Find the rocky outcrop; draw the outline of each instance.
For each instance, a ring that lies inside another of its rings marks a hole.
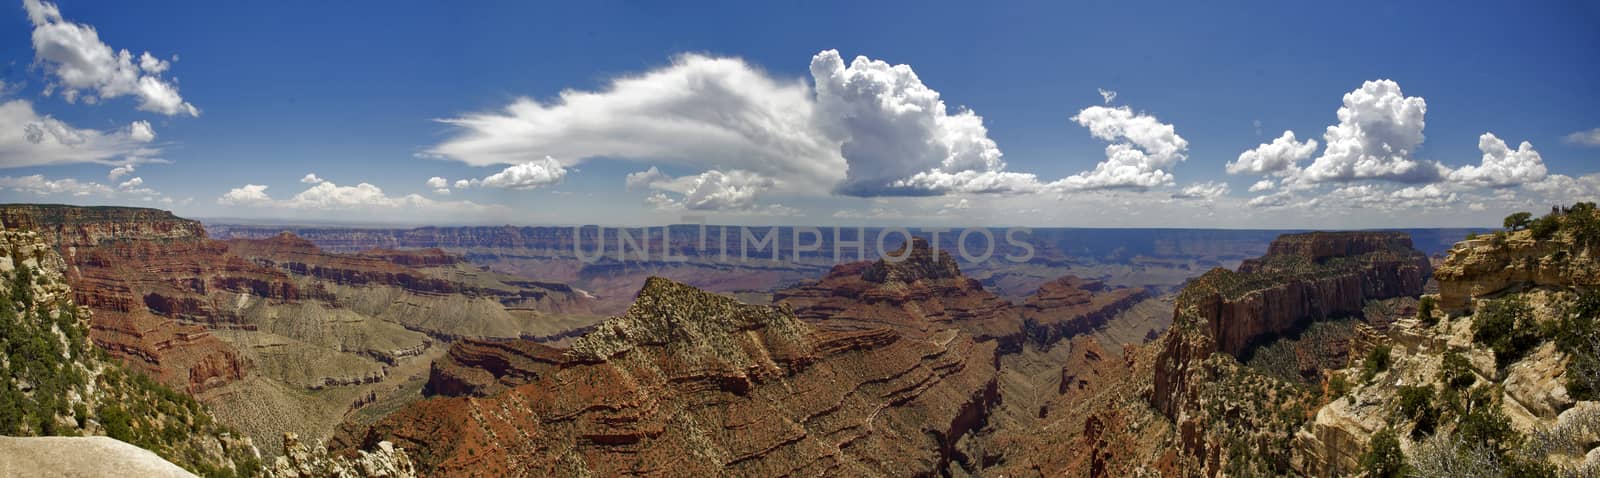
[[[283,439],[284,452],[266,471],[266,476],[274,478],[406,478],[418,476],[413,463],[405,451],[388,442],[380,442],[371,450],[356,450],[352,456],[330,455],[321,443],[305,444],[295,433],[286,433]]]
[[[424,392],[431,395],[484,397],[494,395],[552,374],[565,363],[564,350],[525,340],[488,340],[466,339],[452,344],[445,357],[433,362]]]
[[[1197,405],[1198,395],[1193,392],[1204,378],[1195,370],[1214,352],[1222,352],[1238,358],[1249,348],[1286,333],[1301,330],[1312,322],[1334,317],[1360,314],[1369,300],[1420,295],[1429,270],[1426,256],[1411,247],[1409,238],[1400,232],[1316,232],[1283,236],[1272,245],[1268,256],[1243,262],[1237,272],[1216,268],[1188,284],[1176,300],[1173,326],[1157,359],[1151,405],[1175,421]]]
[[[90,338],[95,311],[77,304],[66,274],[70,267],[46,235],[8,225],[0,227],[0,435],[41,438],[0,438],[0,476],[70,476],[111,474],[188,475],[186,470],[249,474],[260,456],[249,439],[238,439],[232,431],[219,426],[211,415],[186,395],[163,386],[101,357]],[[107,435],[117,438],[57,438],[48,435],[92,436]],[[118,440],[142,444],[150,450],[141,450]]]
[[[1559,235],[1549,240],[1535,240],[1530,230],[1514,233],[1481,236],[1458,243],[1435,272],[1439,287],[1439,304],[1442,309],[1457,314],[1469,311],[1474,299],[1494,296],[1504,292],[1540,287],[1600,287],[1600,258],[1595,247],[1579,247],[1574,244],[1575,239],[1567,235]]]
[[[532,363],[531,381],[487,397],[441,397],[414,404],[369,427],[348,429],[336,442],[345,448],[364,447],[385,440],[419,451],[421,472],[442,476],[478,474],[587,475],[657,474],[676,475],[926,475],[973,460],[959,452],[955,442],[981,426],[986,409],[997,400],[993,364],[971,358],[993,356],[993,342],[978,342],[956,328],[913,337],[885,328],[829,329],[815,327],[782,307],[752,306],[664,279],[650,279],[626,314],[608,320],[555,357],[545,347],[504,348],[481,343],[461,348],[456,363]]]

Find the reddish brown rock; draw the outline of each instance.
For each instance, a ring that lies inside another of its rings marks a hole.
[[[1120,312],[1151,296],[1143,288],[1109,288],[1103,282],[1070,276],[1064,276],[1041,286],[1036,293],[1026,299],[1022,306],[1022,314],[1027,335],[1034,343],[1044,345],[1052,344],[1062,339],[1091,333],[1104,326]]]
[[[350,448],[386,440],[415,451],[422,471],[440,476],[525,474],[547,476],[648,474],[686,476],[930,475],[968,458],[957,453],[956,441],[981,425],[985,409],[996,400],[993,364],[969,359],[993,354],[993,342],[977,342],[956,329],[912,339],[887,329],[827,330],[811,326],[782,307],[751,306],[662,279],[650,280],[627,313],[607,321],[563,351],[561,362],[528,383],[485,398],[457,397],[425,400],[365,428],[345,431],[335,442]],[[502,350],[489,355],[523,355]]]
[[[798,317],[828,329],[849,330],[889,327],[910,337],[922,337],[949,328],[958,328],[980,339],[1007,339],[1014,343],[1022,334],[1022,315],[1014,306],[984,289],[978,281],[965,277],[947,251],[939,251],[936,258],[926,241],[916,238],[891,255],[906,257],[898,262],[885,259],[844,264],[834,267],[823,279],[774,294],[774,302],[791,306]]]
[[[41,233],[56,247],[69,266],[66,275],[78,303],[93,310],[90,338],[113,356],[171,386],[194,393],[241,378],[248,364],[234,348],[214,337],[196,323],[218,323],[210,306],[196,298],[195,291],[207,287],[198,272],[214,268],[252,268],[243,261],[222,259],[225,248],[206,240],[201,224],[154,209],[16,205],[0,207],[0,221],[8,226],[32,229]]]
[[[500,393],[517,386],[533,382],[554,372],[565,363],[564,350],[525,340],[484,340],[466,339],[452,344],[445,357],[435,361],[432,365],[425,393],[449,396],[471,396],[484,397]]]

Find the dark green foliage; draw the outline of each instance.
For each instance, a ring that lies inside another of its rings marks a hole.
[[[1377,374],[1388,370],[1392,362],[1392,348],[1388,345],[1377,345],[1368,354],[1362,366],[1362,382],[1370,382]]]
[[[1509,420],[1497,407],[1489,406],[1476,407],[1459,419],[1457,433],[1469,442],[1484,443],[1504,456],[1510,453],[1520,441],[1520,436],[1512,427]]]
[[[1553,216],[1547,216],[1535,220],[1530,224],[1528,229],[1531,231],[1532,235],[1535,240],[1550,240],[1560,228],[1560,219]]]
[[[1578,400],[1591,400],[1600,399],[1600,291],[1591,291],[1581,295],[1576,302],[1547,332],[1561,351],[1570,356],[1564,376],[1569,395]]]
[[[1512,296],[1490,301],[1477,313],[1473,328],[1473,339],[1475,343],[1489,347],[1494,353],[1498,367],[1503,367],[1521,359],[1541,342],[1540,329],[1526,300],[1520,296]]]
[[[1437,426],[1439,417],[1439,410],[1434,404],[1435,392],[1432,386],[1427,385],[1419,386],[1403,386],[1398,390],[1399,402],[1399,413],[1404,417],[1412,420],[1415,424],[1411,433],[1413,439],[1421,438],[1433,433]]]
[[[1417,317],[1420,322],[1427,326],[1432,326],[1438,323],[1438,320],[1434,314],[1437,307],[1436,299],[1432,296],[1425,296],[1420,299],[1418,309]]]
[[[1438,377],[1440,381],[1445,383],[1447,387],[1460,392],[1468,389],[1476,382],[1477,378],[1473,371],[1469,360],[1464,356],[1454,351],[1449,351],[1444,354]]]
[[[1374,434],[1369,442],[1367,451],[1363,455],[1361,459],[1361,467],[1368,477],[1379,478],[1402,477],[1406,470],[1405,458],[1400,446],[1398,438],[1392,429],[1385,428]]]
[[[1503,222],[1503,225],[1506,230],[1514,231],[1528,228],[1531,222],[1532,214],[1529,212],[1517,212],[1506,217]]]
[[[1342,397],[1350,391],[1351,385],[1342,373],[1336,373],[1329,379],[1328,386],[1328,394],[1330,398],[1335,399]]]

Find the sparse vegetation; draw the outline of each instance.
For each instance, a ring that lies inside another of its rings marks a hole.
[[[1504,367],[1522,358],[1541,342],[1540,330],[1526,299],[1520,296],[1510,296],[1489,301],[1477,312],[1473,326],[1473,339],[1475,343],[1490,348],[1494,353],[1497,366]]]
[[[1392,429],[1386,428],[1373,435],[1369,442],[1367,451],[1363,455],[1361,459],[1361,467],[1368,477],[1378,478],[1403,477],[1407,469],[1404,455],[1401,449],[1398,438]]]
[[[1390,345],[1376,345],[1368,354],[1362,365],[1362,383],[1369,383],[1378,374],[1388,370],[1392,362],[1392,350]]]
[[[1509,231],[1516,231],[1528,228],[1532,220],[1532,214],[1529,212],[1517,212],[1506,217],[1503,222],[1504,228]]]
[[[1561,351],[1569,356],[1565,376],[1566,386],[1571,397],[1578,400],[1600,400],[1600,318],[1600,291],[1590,291],[1579,296],[1575,304],[1559,319],[1552,322],[1547,334]]]
[[[1418,439],[1432,434],[1438,425],[1440,410],[1434,405],[1435,391],[1431,385],[1420,385],[1418,386],[1402,386],[1398,391],[1400,415],[1412,421],[1414,426],[1411,432],[1411,438]]]
[[[1478,380],[1473,371],[1469,360],[1463,355],[1454,351],[1449,351],[1444,354],[1439,372],[1438,379],[1449,388],[1459,392],[1467,390]]]

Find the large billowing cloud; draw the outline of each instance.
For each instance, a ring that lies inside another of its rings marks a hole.
[[[981,190],[1005,185],[1005,181],[996,181],[994,175],[1005,168],[1000,149],[989,137],[981,117],[965,108],[951,114],[938,92],[924,84],[909,65],[894,65],[858,55],[847,67],[837,51],[827,50],[814,55],[809,68],[816,84],[817,122],[823,133],[842,142],[841,153],[848,164],[846,179],[835,188],[838,193],[853,196],[912,195],[941,193],[947,190],[968,190],[968,181],[986,181]]]
[[[737,170],[772,182],[760,191],[812,194],[830,192],[854,196],[930,195],[951,192],[1012,192],[1038,190],[1039,184],[1031,174],[1006,172],[1001,152],[976,113],[963,109],[951,111],[937,92],[922,82],[910,67],[858,56],[847,65],[837,51],[827,50],[814,55],[810,68],[815,87],[802,80],[777,80],[739,59],[690,54],[678,57],[671,65],[641,74],[615,79],[599,91],[564,90],[554,101],[519,98],[503,110],[440,120],[457,128],[457,135],[427,150],[424,155],[453,159],[475,166],[531,164],[546,157],[558,157],[565,168],[596,157],[667,164],[691,170],[719,172],[730,178]],[[710,201],[738,205],[742,202]]]
[[[1500,187],[1513,186],[1543,180],[1548,173],[1540,155],[1529,142],[1525,141],[1521,143],[1517,150],[1511,150],[1505,142],[1491,133],[1486,132],[1479,137],[1479,149],[1483,154],[1481,164],[1477,166],[1464,166],[1450,173],[1448,178],[1452,181],[1477,186]]]
[[[1336,112],[1340,123],[1328,127],[1324,135],[1326,149],[1304,171],[1304,178],[1314,182],[1347,182],[1357,180],[1383,180],[1410,183],[1432,182],[1443,176],[1443,168],[1436,163],[1415,159],[1414,155],[1424,139],[1426,104],[1423,98],[1404,96],[1397,82],[1390,80],[1365,81],[1362,87],[1343,95],[1343,106]]]
[[[459,129],[456,136],[430,149],[426,153],[478,166],[511,165],[540,161],[547,157],[561,158],[565,167],[595,157],[666,162],[694,169],[743,169],[794,182],[795,187],[830,187],[844,176],[845,164],[834,141],[820,134],[813,123],[814,106],[809,87],[801,80],[779,81],[738,59],[689,54],[678,57],[671,65],[639,75],[615,79],[600,91],[566,90],[549,103],[520,97],[503,110],[440,120]]]
[[[1176,134],[1173,125],[1160,122],[1156,117],[1141,113],[1136,113],[1127,107],[1090,106],[1081,111],[1071,119],[1090,130],[1092,137],[1113,142],[1106,147],[1106,160],[1097,164],[1095,169],[1059,180],[1056,185],[1069,190],[1130,188],[1138,189],[1173,185],[1174,178],[1169,169],[1187,158],[1188,141]]]
[[[1311,157],[1317,149],[1318,143],[1315,139],[1308,139],[1303,142],[1297,140],[1294,132],[1286,130],[1282,135],[1271,142],[1261,144],[1256,148],[1241,153],[1236,161],[1227,163],[1225,169],[1229,174],[1278,175],[1288,175],[1296,172],[1299,162]]]
[[[126,49],[116,50],[100,40],[94,27],[64,20],[57,5],[40,0],[24,0],[24,6],[33,25],[32,41],[36,59],[54,78],[46,92],[57,92],[69,102],[83,101],[89,103],[125,96],[133,96],[139,100],[138,109],[171,116],[182,114],[198,116],[199,110],[180,96],[176,82],[161,77],[171,66],[169,61],[158,58],[146,52],[136,57]]]
[[[118,130],[98,130],[75,127],[50,116],[37,114],[28,100],[18,100],[0,102],[0,168],[79,163],[131,163],[151,161],[161,151],[149,144],[155,135],[149,124],[142,121],[136,121],[126,128]]]

